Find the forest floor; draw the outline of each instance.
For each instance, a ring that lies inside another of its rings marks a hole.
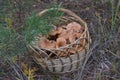
[[[75,72],[67,73],[59,75],[50,74],[43,70],[40,66],[35,63],[29,55],[29,53],[27,53],[23,56],[18,57],[16,61],[16,62],[9,60],[8,59],[7,63],[2,62],[2,58],[0,58],[0,80],[120,80],[120,0],[119,2],[112,0],[57,0],[53,3],[55,4],[62,5],[62,7],[68,9],[72,11],[82,18],[87,24],[90,34],[92,41],[91,47],[89,53],[89,57],[87,57],[86,62],[83,68],[76,71]],[[17,28],[19,32],[19,26],[23,26],[21,25],[24,24],[25,18],[28,15],[33,11],[37,13],[43,10],[52,6],[53,2],[52,0],[40,0],[30,1],[28,5],[24,3],[24,1],[20,3],[15,0],[13,1],[14,7],[9,7],[7,10],[6,15],[11,14],[12,14],[13,23],[12,25]],[[19,10],[15,12],[16,11],[12,11],[12,8],[15,8],[17,10],[19,5],[20,5]],[[1,1],[0,6],[3,6]],[[2,20],[0,23],[4,24],[3,23]],[[16,59],[15,57],[14,60]]]

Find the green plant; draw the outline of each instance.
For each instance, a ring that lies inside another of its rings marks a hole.
[[[33,42],[34,37],[38,35],[38,34],[46,36],[53,28],[53,25],[58,24],[56,23],[60,23],[59,22],[58,18],[63,15],[63,13],[58,11],[58,10],[55,9],[54,11],[54,7],[52,11],[48,11],[47,13],[42,16],[40,16],[37,14],[32,14],[32,16],[30,16],[25,20],[27,21],[26,24],[27,27],[24,28],[25,41],[29,44],[32,40]]]
[[[28,80],[34,80],[34,76],[36,70],[37,72],[37,68],[35,67],[31,68],[30,65],[23,63],[21,63],[22,69],[23,69],[23,73],[27,76]]]
[[[27,49],[26,45],[31,44],[29,43],[35,39],[33,38],[39,34],[41,34],[45,36],[46,35],[53,29],[53,26],[51,25],[58,23],[59,21],[55,19],[57,18],[61,16],[62,16],[63,13],[60,12],[56,10],[52,10],[52,11],[49,12],[49,10],[45,15],[40,17],[37,13],[33,13],[30,15],[25,17],[26,19],[25,18],[25,23],[21,26],[15,27],[13,23],[15,23],[14,20],[15,19],[10,17],[12,16],[5,17],[4,19],[4,16],[1,20],[5,22],[5,24],[0,24],[0,57],[1,55],[3,59],[6,60],[8,56],[11,57],[13,57],[17,55],[21,55],[27,51]],[[61,6],[54,6],[56,7],[52,7],[54,8],[58,8]],[[16,12],[19,9],[15,9]],[[18,31],[18,27],[20,27],[20,28]],[[3,15],[2,13],[1,16]],[[12,7],[14,7],[13,5]],[[17,6],[16,8],[18,8]],[[13,13],[14,15],[14,12]]]
[[[19,33],[15,33],[17,32],[13,30],[15,29],[12,29],[10,30],[4,27],[0,27],[0,57],[1,55],[3,59],[6,60],[8,56],[13,57],[16,55],[18,55],[22,54],[25,50],[23,49],[27,49],[25,47],[25,45],[23,41],[18,34]]]

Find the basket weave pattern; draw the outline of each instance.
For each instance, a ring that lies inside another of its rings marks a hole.
[[[63,25],[64,24],[71,22],[76,22],[80,24],[84,29],[84,30],[80,38],[79,38],[75,41],[70,44],[69,44],[66,46],[61,47],[59,48],[51,49],[47,49],[41,48],[37,45],[38,43],[38,41],[37,40],[32,42],[32,45],[29,46],[30,48],[33,52],[32,56],[34,60],[35,60],[37,64],[39,64],[46,70],[53,73],[62,73],[74,71],[80,68],[82,65],[84,61],[86,55],[89,49],[90,42],[91,42],[88,29],[86,24],[81,18],[71,11],[66,9],[60,8],[53,8],[49,9],[46,9],[39,13],[40,16],[44,15],[47,11],[57,10],[65,13],[65,15],[59,18]],[[83,49],[79,51],[78,48],[80,46],[84,47],[83,48]],[[71,55],[70,52],[71,50],[75,52],[75,53]],[[63,55],[61,58],[61,54],[62,55],[65,54],[64,58]],[[54,56],[54,57],[51,56],[55,55]],[[37,38],[39,38],[38,36]]]

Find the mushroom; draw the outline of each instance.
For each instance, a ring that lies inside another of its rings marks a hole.
[[[83,50],[84,47],[83,46],[79,46],[78,48],[78,52],[79,51]]]
[[[66,41],[65,38],[61,37],[59,37],[58,39],[57,37],[56,44],[56,48],[58,48],[66,45]]]
[[[75,32],[79,32],[81,29],[81,25],[76,22],[72,22],[67,25],[67,30],[74,30]]]
[[[65,30],[58,36],[59,38],[62,37],[67,40],[69,37],[69,32]]]
[[[56,34],[61,34],[63,30],[61,27],[57,27],[55,30],[51,31],[50,35],[53,36],[58,35]]]
[[[56,42],[52,40],[51,41],[46,38],[42,38],[39,42],[39,46],[42,48],[46,48],[50,49],[55,48],[56,44]]]
[[[62,31],[60,35],[58,35],[58,37],[62,37],[66,39],[67,40],[69,41],[66,43],[70,43],[81,37],[80,29],[81,30],[82,29],[80,24],[79,24],[75,22],[72,22],[70,23],[66,26],[64,26],[65,29],[63,30]],[[62,28],[63,28],[64,27],[62,27]]]
[[[71,32],[69,35],[69,42],[71,43],[81,37],[82,34],[80,33],[75,32]]]
[[[70,34],[69,37],[69,42],[71,43],[76,40],[76,34],[72,33],[74,34]]]

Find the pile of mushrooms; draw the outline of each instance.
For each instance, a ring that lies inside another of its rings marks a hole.
[[[48,37],[41,37],[39,43],[39,47],[42,48],[49,49],[53,49],[63,47],[69,44],[70,44],[75,41],[79,38],[80,38],[84,30],[84,29],[81,25],[76,22],[71,22],[66,25],[59,26],[57,27],[52,31],[50,33]],[[80,51],[84,48],[82,46],[78,46],[79,51]],[[71,49],[71,53],[73,54],[76,52],[72,50]],[[82,43],[82,39],[81,42],[79,43]]]

